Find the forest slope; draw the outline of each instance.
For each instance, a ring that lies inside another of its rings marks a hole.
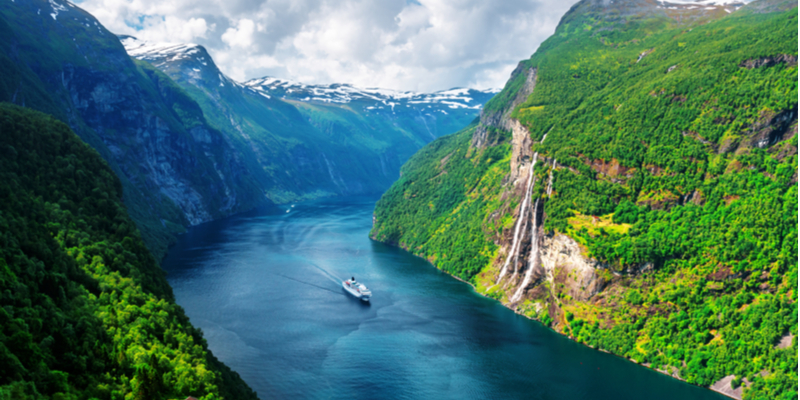
[[[122,203],[122,185],[99,154],[81,141],[66,125],[49,116],[0,102],[0,271],[0,399],[171,399],[192,396],[203,399],[255,399],[256,395],[236,374],[214,358],[200,332],[192,326],[181,308],[176,304],[163,272],[148,251]]]
[[[372,238],[398,244],[432,261],[437,267],[473,283],[478,291],[583,343],[618,354],[703,387],[718,383],[730,396],[750,398],[797,398],[797,7],[793,2],[758,0],[738,10],[736,5],[693,7],[638,0],[608,2],[582,0],[562,20],[554,35],[517,68],[505,88],[484,107],[480,124],[426,146],[402,168],[402,177],[377,203]]]

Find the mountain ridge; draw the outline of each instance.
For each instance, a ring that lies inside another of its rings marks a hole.
[[[349,85],[308,85],[263,78],[242,83],[235,81],[220,71],[204,47],[195,44],[149,43],[123,34],[120,39],[132,57],[147,62],[168,75],[198,102],[207,118],[234,144],[270,200],[281,203],[326,196],[374,194],[383,192],[397,178],[400,165],[420,147],[440,136],[458,130],[476,117],[482,105],[494,93],[469,90],[451,90],[429,95],[378,89],[359,89]]]

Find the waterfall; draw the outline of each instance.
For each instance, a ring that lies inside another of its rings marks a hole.
[[[553,178],[553,172],[555,168],[556,163],[556,159],[554,159],[549,174],[549,180],[546,192],[548,198],[550,197],[552,192]]]
[[[533,171],[539,154],[535,152],[529,171],[528,181],[525,190],[525,196],[522,204],[520,213],[516,223],[515,231],[511,249],[508,254],[507,258],[501,270],[501,272],[495,284],[499,283],[506,273],[507,269],[512,257],[516,257],[517,249],[518,251],[520,229],[524,218],[525,220],[528,204],[530,202],[531,186],[533,182]]]
[[[515,302],[519,300],[524,290],[530,282],[531,276],[534,269],[535,269],[539,251],[538,246],[538,238],[537,217],[539,201],[538,198],[534,204],[533,215],[533,223],[531,229],[531,248],[529,257],[528,268],[524,279],[522,283],[518,288],[517,291],[511,299],[511,302]]]
[[[525,195],[520,212],[519,217],[516,223],[515,232],[511,248],[495,284],[496,286],[500,282],[507,272],[512,256],[515,260],[514,267],[514,274],[511,280],[516,277],[519,254],[518,255],[520,238],[519,235],[523,219],[527,226],[527,209],[531,199],[531,191],[532,185],[536,183],[533,175],[534,169],[538,156],[538,151],[534,155],[532,163],[530,167],[528,180],[525,191]],[[533,225],[532,230],[532,251],[538,255],[538,241],[536,225],[536,216],[539,201],[537,200],[534,209]],[[548,197],[550,193],[552,182],[552,169],[550,175],[550,182],[548,188]],[[530,267],[524,281],[529,282],[531,268]],[[541,139],[540,144],[544,142],[547,136],[546,132]],[[532,252],[531,260],[535,257]],[[516,298],[519,293],[519,289],[515,296]],[[529,260],[529,266],[533,263]],[[553,127],[549,130],[552,131]]]

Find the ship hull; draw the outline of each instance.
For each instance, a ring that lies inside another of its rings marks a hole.
[[[369,302],[369,296],[366,296],[359,292],[355,289],[351,287],[345,282],[343,282],[342,285],[343,289],[351,295],[363,301],[368,302]]]

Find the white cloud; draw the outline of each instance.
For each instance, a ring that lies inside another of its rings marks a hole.
[[[249,19],[242,19],[238,21],[236,28],[228,28],[225,33],[221,37],[222,41],[231,47],[249,48],[252,44],[253,40],[253,34],[255,31],[255,23]]]
[[[519,60],[528,58],[540,43],[550,35],[570,4],[559,0],[529,0],[507,1],[473,0],[105,0],[87,0],[79,4],[114,32],[129,34],[152,41],[179,41],[200,43],[206,47],[224,73],[241,80],[267,75],[311,83],[343,82],[369,87],[383,87],[401,90],[433,91],[459,86],[482,87],[502,87]]]

